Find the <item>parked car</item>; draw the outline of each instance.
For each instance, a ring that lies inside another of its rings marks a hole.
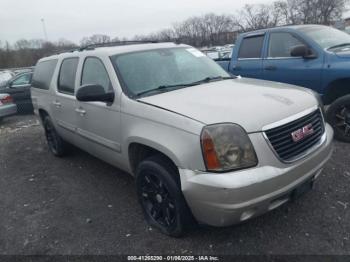
[[[193,221],[216,226],[226,226],[244,221],[276,208],[310,189],[331,155],[333,130],[324,120],[320,102],[312,91],[294,86],[250,79],[232,77],[212,60],[191,46],[166,43],[129,44],[120,46],[106,47],[90,47],[41,59],[36,66],[32,83],[32,95],[35,111],[41,118],[49,148],[54,155],[63,156],[67,151],[68,142],[135,176],[138,197],[147,222],[170,236],[180,236]]]
[[[16,105],[13,101],[12,97],[8,94],[0,94],[0,122],[6,117],[12,116],[13,115],[17,113],[17,109]]]
[[[4,71],[0,71],[0,88],[6,85],[11,78],[15,75],[13,72],[6,70]]]
[[[326,105],[330,105],[327,111],[327,118],[335,130],[335,135],[338,139],[350,143],[350,73],[349,69],[350,65],[350,35],[333,28],[319,25],[299,25],[297,26],[285,26],[251,32],[243,34],[238,38],[233,53],[232,59],[218,62],[224,69],[233,74],[251,78],[256,78],[292,84],[309,88],[319,93],[322,97],[323,101]]]
[[[0,89],[0,93],[6,93],[10,94],[13,98],[17,106],[17,112],[21,114],[24,114],[33,113],[33,105],[31,99],[30,91],[31,83],[33,72],[25,72],[27,73],[23,73],[16,75],[11,79],[2,87]]]

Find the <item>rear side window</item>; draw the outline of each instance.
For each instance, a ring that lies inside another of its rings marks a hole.
[[[74,95],[75,84],[77,68],[79,59],[77,58],[66,58],[68,59],[64,59],[61,65],[58,81],[58,85],[57,87],[59,92],[67,94]]]
[[[53,74],[57,64],[57,59],[53,60],[49,60],[41,62],[40,62],[36,65],[32,81],[32,87],[35,88],[48,90],[49,89]]]
[[[264,35],[258,35],[260,36],[248,37],[243,39],[239,52],[238,58],[261,58],[262,48],[263,47]]]

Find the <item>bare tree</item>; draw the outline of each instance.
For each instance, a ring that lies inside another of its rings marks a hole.
[[[110,42],[111,40],[110,36],[105,35],[101,34],[96,34],[89,37],[84,37],[80,42],[81,46],[84,46],[94,44],[101,44]]]
[[[344,11],[346,11],[346,8],[350,0],[283,0],[276,2],[276,6],[280,13],[283,14],[285,24],[319,24],[330,25],[335,21],[340,20]]]
[[[241,10],[236,18],[235,23],[240,29],[242,31],[256,30],[276,26],[280,24],[281,17],[281,13],[276,10],[275,4],[268,5],[264,4],[260,4],[258,5],[245,5],[243,9]]]

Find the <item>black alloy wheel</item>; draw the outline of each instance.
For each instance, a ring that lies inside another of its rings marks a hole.
[[[159,178],[155,176],[150,173],[146,173],[141,179],[141,185],[142,205],[147,213],[154,221],[162,226],[167,227],[171,227],[174,225],[176,218],[176,214],[174,200],[166,186]]]
[[[335,136],[337,139],[341,141],[350,143],[350,95],[348,95],[338,99],[333,103],[330,106],[327,112],[327,119],[332,126],[334,130]]]
[[[66,144],[65,142],[60,136],[57,132],[49,116],[45,116],[44,121],[43,119],[43,124],[48,145],[49,148],[52,153],[56,156],[60,157],[64,155],[66,151]]]
[[[143,211],[146,221],[152,226],[158,229],[165,234],[174,237],[181,237],[186,231],[186,230],[195,225],[195,221],[182,193],[181,189],[180,176],[175,166],[165,157],[161,155],[154,155],[142,161],[139,165],[136,171],[136,182],[138,199]]]

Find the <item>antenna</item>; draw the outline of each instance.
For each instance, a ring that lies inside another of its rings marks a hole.
[[[42,26],[43,26],[43,30],[46,42],[48,42],[48,37],[46,29],[45,22],[44,18],[41,18]]]

